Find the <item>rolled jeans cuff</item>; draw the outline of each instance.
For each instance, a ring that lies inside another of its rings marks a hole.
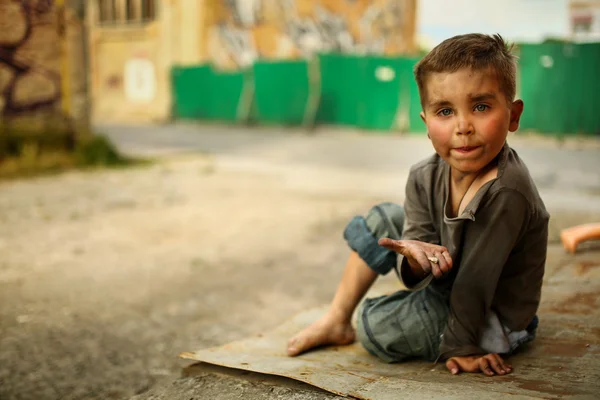
[[[378,244],[378,239],[369,229],[363,216],[356,216],[350,222],[344,230],[344,238],[352,250],[356,251],[361,258],[372,270],[381,275],[385,275],[391,271],[396,265],[397,261],[396,253],[383,247]]]

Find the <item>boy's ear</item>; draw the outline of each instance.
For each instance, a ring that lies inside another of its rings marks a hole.
[[[422,110],[420,113],[420,116],[423,122],[426,124],[426,119],[425,114]],[[428,132],[427,131],[427,136],[430,140],[430,136]]]
[[[524,109],[524,102],[521,100],[517,100],[512,103],[511,107],[510,120],[509,131],[514,132],[518,130],[520,122],[520,119]]]

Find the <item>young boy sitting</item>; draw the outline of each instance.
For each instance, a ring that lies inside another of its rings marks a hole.
[[[288,341],[288,355],[294,356],[318,346],[350,344],[357,338],[369,352],[387,362],[397,362],[410,358],[445,361],[450,372],[482,372],[487,375],[511,373],[512,367],[498,354],[507,355],[534,338],[546,257],[549,216],[524,163],[506,141],[508,132],[517,131],[524,104],[516,99],[516,60],[500,35],[467,34],[450,38],[433,49],[414,69],[423,108],[421,114],[436,154],[412,167],[408,178],[404,207],[390,203],[377,205],[364,217],[355,217],[345,229],[344,236],[352,251],[328,313]],[[406,288],[393,294],[365,300],[358,312],[356,333],[350,322],[356,306],[379,275],[387,274],[393,268]]]

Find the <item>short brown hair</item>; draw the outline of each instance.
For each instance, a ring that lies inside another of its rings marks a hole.
[[[513,45],[509,46],[498,33],[493,36],[475,33],[455,36],[445,40],[428,53],[423,59],[418,62],[414,69],[414,74],[419,90],[422,105],[424,104],[425,90],[425,83],[429,73],[454,72],[464,67],[479,70],[490,68],[494,70],[499,80],[501,90],[510,102],[514,101],[516,94],[516,56],[512,54]]]

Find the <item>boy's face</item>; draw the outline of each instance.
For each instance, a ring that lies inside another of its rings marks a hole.
[[[468,67],[451,73],[433,73],[428,76],[425,83],[425,94],[424,111],[421,116],[427,127],[428,133],[436,152],[455,170],[465,174],[476,173],[492,161],[502,149],[509,131],[517,131],[524,104],[520,100],[510,103],[501,90],[499,82],[494,72],[489,70],[475,71]]]

